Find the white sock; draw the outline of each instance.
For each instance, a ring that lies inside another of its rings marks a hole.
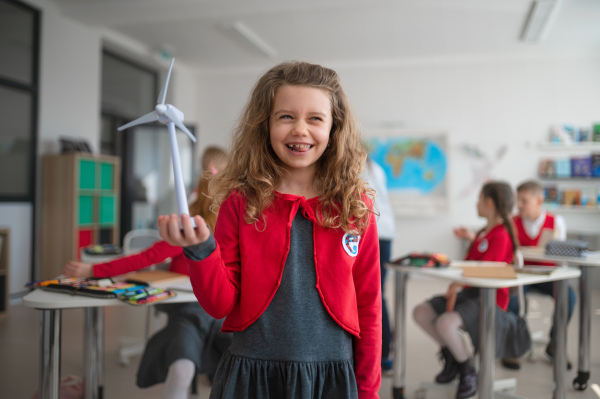
[[[196,370],[195,363],[188,359],[179,359],[173,362],[169,368],[168,373],[161,395],[161,399],[188,399],[188,390]]]

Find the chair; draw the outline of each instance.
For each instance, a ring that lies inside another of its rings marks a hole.
[[[147,307],[146,312],[146,318],[144,338],[123,338],[120,340],[119,359],[120,364],[124,366],[128,365],[130,357],[141,354],[149,337],[152,327],[151,325],[153,320],[152,307]],[[151,246],[156,242],[161,240],[160,236],[157,230],[146,229],[130,230],[125,236],[123,242],[123,251],[125,255],[130,255],[141,251]],[[150,266],[153,268],[157,266]]]

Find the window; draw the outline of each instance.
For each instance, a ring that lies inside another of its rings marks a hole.
[[[34,202],[34,196],[37,116],[39,32],[39,11],[13,0],[0,0],[0,122],[0,170],[5,171],[10,169],[11,173],[0,173],[0,202]]]

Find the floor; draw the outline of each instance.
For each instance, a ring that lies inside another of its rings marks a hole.
[[[39,363],[39,313],[16,302],[11,307],[9,316],[0,320],[0,399],[30,399],[38,387]],[[109,399],[118,398],[136,399],[159,398],[161,387],[157,386],[147,389],[140,389],[135,386],[135,375],[140,356],[133,357],[127,366],[120,365],[118,354],[119,342],[125,337],[143,337],[146,309],[123,306],[105,309],[105,372],[104,397]],[[423,334],[409,317],[407,321],[407,362],[409,366],[406,372],[406,398],[416,398],[416,392],[422,381],[430,381],[440,367],[435,354],[438,349],[427,336]],[[517,377],[518,381],[517,393],[531,399],[552,398],[552,365],[544,353],[544,345],[534,347],[537,357],[534,361],[526,357],[520,372],[504,370],[498,361],[496,367],[496,379]],[[82,310],[75,309],[62,311],[62,376],[82,376]],[[578,307],[570,324],[568,334],[568,353],[575,367],[567,373],[568,382],[567,398],[580,399],[599,399],[590,387],[584,392],[575,391],[571,386],[571,382],[576,375],[578,332]],[[553,304],[549,298],[536,296],[531,298],[529,316],[531,331],[545,338],[549,329],[550,317]],[[591,365],[591,383],[600,383],[600,292],[595,292],[593,298]],[[423,278],[414,278],[409,281],[407,309],[411,309],[422,300],[445,290],[446,284],[440,281]],[[382,399],[391,398],[392,378],[383,376],[380,394]],[[207,379],[200,377],[198,385],[200,394],[189,398],[208,398],[210,387]],[[427,398],[453,398],[452,391],[444,392],[430,392]],[[387,278],[386,295],[390,304],[393,291],[393,278]]]

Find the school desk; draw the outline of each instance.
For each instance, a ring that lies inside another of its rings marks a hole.
[[[592,252],[586,257],[582,258],[551,256],[545,255],[543,249],[531,247],[522,247],[521,251],[525,260],[544,262],[563,262],[571,266],[578,267],[581,269],[580,288],[580,307],[579,330],[578,367],[578,375],[573,381],[573,387],[577,390],[584,391],[587,387],[587,383],[590,377],[590,343],[592,308],[591,304],[592,286],[590,283],[592,278],[591,271],[593,267],[600,267],[600,252]]]
[[[83,362],[85,399],[103,399],[103,381],[104,359],[103,352],[104,336],[104,307],[113,306],[132,306],[115,299],[103,299],[45,291],[37,288],[23,298],[23,304],[28,307],[38,309],[41,315],[40,342],[40,360],[39,399],[59,399],[61,339],[61,309],[83,308],[84,314],[84,357]],[[177,291],[177,295],[160,303],[195,302],[196,298],[192,292]]]
[[[558,290],[556,312],[557,316],[556,339],[556,344],[554,360],[554,374],[555,386],[554,399],[565,399],[566,330],[567,322],[567,280],[579,277],[581,273],[579,269],[562,268],[550,275],[517,274],[517,279],[468,278],[463,277],[461,269],[456,267],[440,268],[422,268],[387,264],[388,269],[395,271],[396,290],[395,295],[395,313],[393,387],[393,399],[404,399],[406,331],[406,283],[408,273],[412,273],[460,283],[481,289],[480,326],[481,330],[479,348],[478,395],[479,399],[490,399],[494,398],[493,384],[495,360],[495,330],[496,288],[513,287],[551,281],[557,281]],[[503,396],[497,393],[496,397]]]

